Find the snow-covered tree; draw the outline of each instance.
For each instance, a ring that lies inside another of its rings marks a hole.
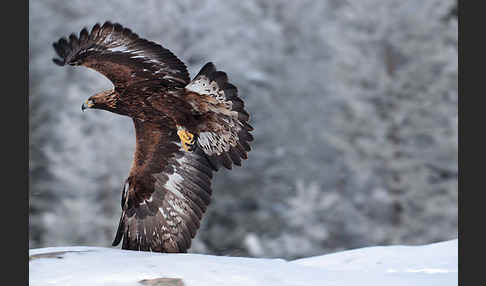
[[[456,1],[389,1],[367,0],[363,1],[349,1],[336,11],[337,25],[330,42],[334,47],[331,76],[332,94],[340,98],[341,107],[332,118],[330,131],[326,135],[341,151],[354,178],[360,186],[351,198],[362,216],[369,218],[370,225],[382,230],[371,235],[367,231],[361,235],[371,238],[372,243],[417,243],[457,236],[457,194],[458,114],[457,110],[458,88],[457,19],[447,17]]]

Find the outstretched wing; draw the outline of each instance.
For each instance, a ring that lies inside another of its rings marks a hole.
[[[241,166],[241,159],[247,159],[247,153],[251,150],[249,142],[253,141],[253,137],[250,132],[254,128],[248,123],[249,115],[244,108],[244,103],[242,99],[238,97],[237,88],[232,84],[228,82],[228,78],[225,72],[221,71],[217,71],[213,63],[208,62],[189,84],[184,88],[188,93],[186,97],[189,102],[195,102],[197,107],[201,113],[205,114],[198,127],[199,131],[197,140],[197,144],[208,156],[212,164],[216,169],[222,165],[231,170],[233,164]]]
[[[122,249],[164,252],[185,252],[191,246],[191,241],[200,225],[200,221],[210,201],[211,191],[210,187],[213,170],[208,160],[202,151],[188,152],[184,151],[180,144],[174,124],[170,120],[163,124],[144,122],[134,119],[136,134],[136,150],[130,174],[125,183],[122,196],[122,213],[117,233],[112,246],[117,246],[123,238]]]
[[[130,30],[117,23],[106,22],[101,26],[96,23],[89,34],[86,28],[81,31],[79,37],[74,34],[70,35],[69,39],[63,38],[52,44],[60,59],[54,57],[53,62],[59,65],[82,65],[94,69],[107,77],[114,85],[116,89],[121,90],[132,83],[144,81],[159,80],[173,85],[184,86],[190,81],[186,66],[169,50],[153,42],[141,38]]]

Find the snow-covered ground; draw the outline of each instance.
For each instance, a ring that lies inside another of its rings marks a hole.
[[[341,285],[362,285],[385,286],[406,285],[423,286],[438,285],[445,286],[458,284],[458,239],[422,246],[399,246],[369,247],[291,261],[280,259],[263,259],[192,254],[168,254],[128,251],[113,248],[93,247],[58,247],[35,249],[30,249],[29,275],[30,285],[84,285],[144,285],[138,282],[145,279],[166,278],[181,278],[185,286],[224,285],[244,286],[261,285]],[[181,284],[162,284],[151,285],[179,285]]]

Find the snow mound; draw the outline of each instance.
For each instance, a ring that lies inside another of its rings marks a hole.
[[[168,254],[132,251],[99,247],[58,247],[35,249],[29,250],[29,286],[39,285],[144,285],[139,281],[160,278],[180,278],[185,286],[256,285],[375,285],[428,285],[438,285],[445,286],[458,284],[457,262],[458,258],[458,239],[449,241],[422,246],[398,246],[370,247],[314,257],[300,259],[289,262],[281,259],[246,258],[191,254]],[[153,284],[157,285],[173,285],[171,284]]]

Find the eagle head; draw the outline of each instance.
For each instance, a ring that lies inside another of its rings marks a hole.
[[[86,109],[101,109],[110,111],[114,112],[116,109],[117,97],[118,99],[117,94],[114,89],[110,89],[112,90],[108,90],[97,93],[94,95],[90,97],[83,103],[81,107],[82,111]]]

